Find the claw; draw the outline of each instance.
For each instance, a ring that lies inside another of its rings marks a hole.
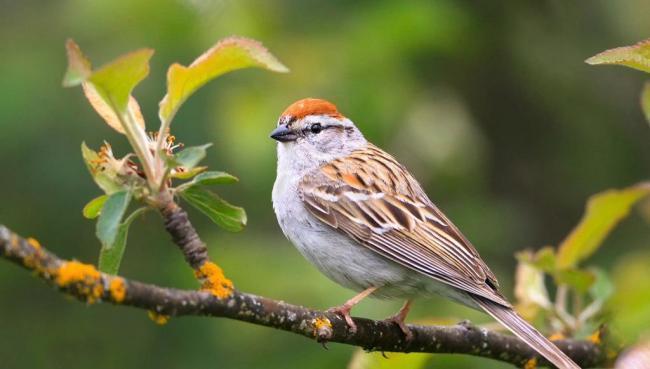
[[[414,338],[413,334],[404,321],[399,315],[395,315],[384,320],[387,322],[396,324],[398,326],[405,336],[405,341],[410,341]]]
[[[406,341],[410,341],[414,338],[413,334],[406,324],[405,321],[407,315],[410,310],[411,301],[406,301],[400,310],[394,315],[384,320],[387,322],[397,324],[398,326],[405,336]]]
[[[347,301],[342,305],[338,307],[334,307],[327,310],[327,312],[334,313],[342,317],[345,321],[348,326],[351,333],[353,334],[357,332],[357,327],[351,317],[350,312],[353,306],[354,306],[366,297],[371,294],[379,288],[377,287],[370,287],[353,297]]]
[[[342,317],[345,321],[351,333],[356,333],[357,327],[352,318],[350,314],[352,306],[345,304],[338,307],[334,307],[327,310],[327,312],[336,314]]]

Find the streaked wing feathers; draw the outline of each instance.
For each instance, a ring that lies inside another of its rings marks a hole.
[[[498,285],[495,277],[470,243],[428,198],[416,180],[390,155],[370,145],[363,149],[355,151],[346,157],[335,160],[303,178],[300,185],[300,194],[305,206],[315,217],[373,250],[400,264],[455,287],[480,296],[505,306],[511,306],[496,289]]]

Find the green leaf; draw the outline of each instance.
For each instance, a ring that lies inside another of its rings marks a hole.
[[[556,257],[554,249],[552,246],[545,246],[534,253],[527,251],[520,252],[515,255],[518,261],[528,263],[541,270],[547,273],[551,274],[555,271],[556,267]]]
[[[209,143],[199,146],[187,147],[174,156],[174,161],[175,165],[183,167],[188,170],[194,168],[206,155],[206,149],[213,145]]]
[[[119,226],[131,199],[131,194],[127,191],[121,191],[110,195],[104,204],[101,210],[101,213],[97,222],[96,230],[96,234],[100,241],[105,245],[113,245],[117,236]]]
[[[176,112],[186,99],[198,89],[211,80],[225,73],[244,68],[253,67],[266,69],[277,72],[288,72],[288,69],[258,42],[250,39],[239,37],[233,37],[222,40],[191,63],[188,67],[175,63],[169,67],[167,75],[167,93],[160,103],[159,115],[161,122],[168,122],[172,120]]]
[[[207,166],[199,166],[188,170],[180,171],[176,171],[172,173],[169,177],[179,179],[183,179],[185,180],[190,179],[198,174],[207,170]]]
[[[91,75],[91,62],[84,56],[79,47],[71,38],[66,41],[66,48],[68,60],[68,67],[63,80],[63,87],[69,87],[76,86],[85,81]]]
[[[385,356],[379,352],[367,352],[360,348],[355,350],[347,369],[393,369],[397,368],[404,369],[423,369],[431,359],[432,355],[417,353],[389,353]]]
[[[225,172],[219,171],[209,171],[196,176],[192,182],[197,185],[207,185],[232,184],[238,182],[238,178],[232,175]]]
[[[140,50],[124,56],[93,72],[89,61],[74,41],[70,39],[65,43],[68,57],[68,68],[62,84],[67,88],[81,84],[85,95],[91,105],[107,124],[120,133],[125,134],[123,123],[129,121],[121,117],[127,107],[128,99],[128,110],[135,123],[144,129],[144,120],[138,103],[130,94],[134,86],[148,74],[148,60],[153,51],[146,49]],[[120,108],[123,104],[125,108]]]
[[[642,110],[646,119],[649,124],[650,122],[650,81],[646,81],[643,87],[641,95],[641,104]]]
[[[556,268],[556,257],[554,248],[551,246],[546,246],[536,252],[534,259],[535,259],[534,264],[536,266],[547,273],[552,273]]]
[[[106,195],[102,195],[93,199],[87,203],[84,207],[82,211],[83,216],[88,219],[93,219],[98,217],[104,204],[109,197]]]
[[[88,79],[96,89],[99,94],[117,113],[124,114],[132,91],[136,85],[148,75],[149,71],[149,61],[154,51],[151,49],[141,49],[122,56],[93,72]]]
[[[607,50],[589,58],[585,62],[591,65],[622,65],[649,73],[650,73],[650,39],[648,39],[631,46],[625,46]]]
[[[613,283],[605,271],[597,268],[594,268],[592,272],[595,277],[595,282],[591,286],[589,290],[589,294],[594,300],[603,302],[610,298],[614,292],[614,285]]]
[[[136,210],[130,215],[119,225],[115,239],[112,244],[103,244],[100,253],[98,265],[100,271],[114,275],[118,273],[120,264],[123,257],[127,241],[128,231],[130,226],[134,219],[141,214],[148,210],[148,208],[143,207]]]
[[[557,270],[554,276],[555,280],[558,285],[564,284],[569,286],[573,288],[579,292],[583,294],[587,292],[595,282],[596,276],[592,272],[583,270],[575,269],[565,269],[561,270]]]
[[[523,254],[516,268],[515,281],[515,296],[518,302],[517,310],[529,319],[534,319],[539,307],[545,309],[549,309],[552,305],[549,298],[548,292],[545,285],[543,272],[532,264],[522,260],[526,257]],[[532,252],[526,252],[528,256],[532,258]]]
[[[235,232],[242,230],[246,224],[247,220],[246,214],[243,208],[231,205],[217,195],[199,186],[188,187],[185,191],[180,192],[181,197],[191,205],[206,215],[216,224],[229,231]]]
[[[557,257],[557,265],[559,269],[570,269],[595,252],[605,238],[618,223],[629,214],[631,207],[637,202],[650,194],[650,183],[641,183],[622,190],[608,190],[592,196],[588,201],[585,213],[580,222],[559,246]]]
[[[109,168],[107,169],[101,169],[98,164],[100,162],[100,158],[97,152],[87,147],[86,142],[82,142],[81,148],[84,161],[92,177],[95,182],[106,194],[110,195],[124,189],[118,180],[117,173]]]
[[[209,171],[198,175],[190,182],[184,183],[177,188],[178,191],[183,191],[190,187],[197,186],[205,186],[225,184],[232,184],[238,182],[238,178],[227,173],[219,171]]]

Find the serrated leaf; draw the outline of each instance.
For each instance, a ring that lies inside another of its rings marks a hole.
[[[229,231],[235,232],[242,230],[246,224],[247,220],[246,214],[243,208],[232,205],[227,202],[214,193],[207,190],[201,187],[191,187],[180,193],[181,197],[191,205],[207,216],[216,224]]]
[[[113,245],[117,236],[119,226],[131,199],[131,194],[127,191],[122,191],[111,194],[101,209],[101,213],[97,222],[96,231],[96,235],[103,245]]]
[[[79,85],[89,77],[91,73],[91,64],[90,62],[81,51],[79,47],[71,38],[66,41],[66,49],[68,61],[68,67],[62,83],[64,87],[70,87]]]
[[[154,51],[151,49],[140,49],[124,55],[93,72],[88,79],[93,85],[103,100],[119,114],[125,114],[132,90],[136,85],[148,75],[149,71],[149,61]]]
[[[116,192],[123,190],[123,186],[119,182],[115,172],[110,170],[100,170],[98,166],[100,159],[97,152],[87,147],[87,145],[83,141],[81,146],[82,152],[82,156],[87,167],[94,181],[106,194],[110,195]]]
[[[206,150],[213,144],[209,143],[199,146],[187,147],[175,155],[174,160],[175,165],[180,166],[188,170],[194,168],[206,155]]]
[[[527,262],[523,261],[519,261],[517,265],[515,277],[515,296],[518,302],[517,310],[529,319],[534,319],[540,307],[544,309],[549,309],[552,305],[550,301],[544,280],[544,274],[542,270]],[[532,253],[528,252],[529,255],[532,259]]]
[[[595,282],[591,286],[589,290],[590,296],[595,300],[603,302],[610,298],[614,292],[614,288],[615,288],[613,283],[605,271],[596,268],[592,271],[595,277]]]
[[[423,369],[433,355],[429,355],[420,353],[388,353],[386,356],[380,352],[367,352],[359,347],[358,349],[356,349],[348,366],[348,369],[393,369],[397,368],[404,369]]]
[[[106,195],[102,195],[93,199],[87,203],[84,207],[82,211],[83,216],[88,219],[94,219],[98,217],[104,204],[109,197]]]
[[[115,239],[113,244],[103,244],[100,253],[98,265],[100,271],[114,275],[118,273],[120,264],[123,257],[127,241],[129,227],[135,218],[147,210],[149,210],[144,207],[136,210],[131,214],[119,225]]]
[[[563,269],[555,272],[554,276],[555,280],[558,285],[564,284],[569,286],[581,293],[586,293],[593,284],[596,278],[592,272],[583,270],[575,269]]]
[[[650,39],[648,39],[631,46],[620,47],[604,51],[587,59],[586,62],[591,65],[622,65],[649,73],[650,73]]]
[[[183,191],[193,186],[205,186],[225,184],[232,184],[238,182],[238,178],[227,173],[219,171],[209,171],[198,175],[191,181],[178,186],[177,191]]]
[[[608,190],[594,195],[588,200],[586,210],[580,222],[559,246],[557,256],[557,265],[559,269],[569,269],[575,267],[580,262],[595,252],[601,244],[605,238],[618,223],[629,214],[631,207],[637,202],[650,194],[650,183],[642,183],[622,190]]]
[[[287,68],[274,56],[258,42],[250,39],[239,37],[233,37],[222,40],[195,60],[187,67],[176,63],[170,66],[167,73],[167,93],[160,103],[159,116],[162,122],[170,121],[184,101],[198,89],[211,80],[225,73],[244,68],[253,67],[266,69],[277,72],[288,72]]]
[[[650,81],[646,81],[643,87],[640,99],[641,99],[641,107],[647,122],[650,123]]]

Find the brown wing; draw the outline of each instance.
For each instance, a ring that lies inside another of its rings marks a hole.
[[[415,179],[393,157],[376,147],[369,145],[363,149],[355,151],[348,156],[335,160],[303,178],[299,186],[301,198],[307,209],[317,218],[371,249],[400,264],[445,283],[505,306],[511,306],[497,290],[498,282],[473,246],[429,199]]]

